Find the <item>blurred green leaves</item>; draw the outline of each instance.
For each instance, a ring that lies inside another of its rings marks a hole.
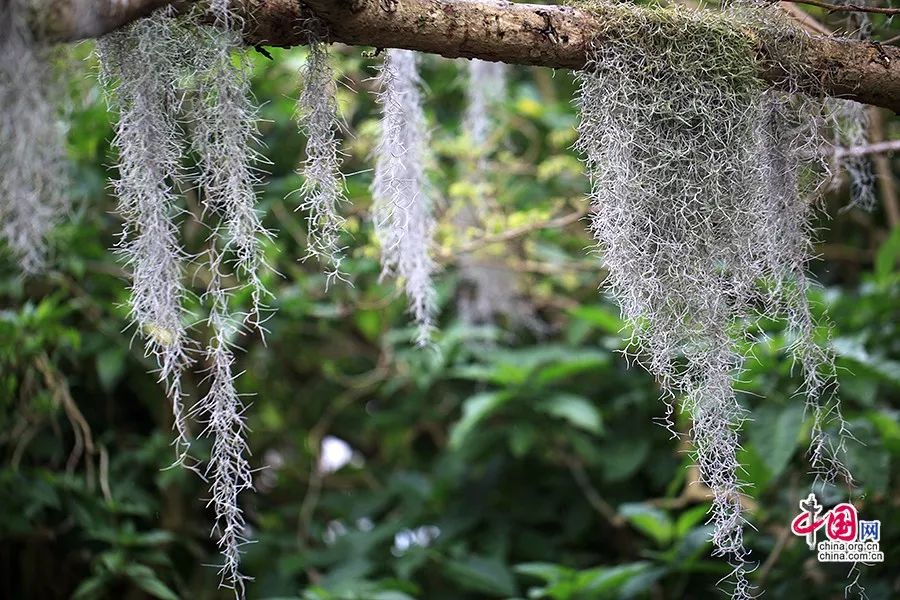
[[[707,502],[690,474],[689,446],[653,422],[666,414],[653,380],[619,354],[628,335],[617,309],[597,292],[604,275],[582,225],[544,230],[484,249],[515,274],[544,329],[460,323],[456,257],[448,257],[440,274],[441,330],[432,351],[412,348],[403,299],[393,284],[380,282],[368,217],[371,150],[376,118],[367,80],[379,60],[336,48],[334,56],[354,93],[342,88],[342,110],[354,137],[346,139],[350,221],[348,266],[355,284],[325,291],[318,265],[295,260],[304,254],[305,225],[287,194],[301,184],[294,172],[304,150],[291,118],[303,50],[273,49],[274,61],[256,58],[255,91],[266,103],[262,108],[269,185],[260,192],[267,225],[280,234],[266,251],[280,277],[270,276],[274,307],[265,344],[258,337],[239,338],[242,393],[247,393],[257,492],[244,507],[258,543],[245,548],[249,598],[275,600],[681,599],[722,597],[714,588],[728,566],[708,556]],[[104,182],[109,174],[107,117],[91,84],[78,83],[86,107],[73,113],[71,147],[81,208],[58,234],[61,245],[53,271],[24,281],[9,261],[0,261],[0,589],[22,598],[231,598],[230,592],[216,590],[215,557],[201,479],[172,467],[170,407],[125,323],[126,279],[109,250],[119,226]],[[812,265],[824,287],[811,298],[819,317],[833,323],[844,410],[860,443],[849,447],[865,519],[881,519],[887,556],[900,553],[897,464],[900,459],[900,230],[886,231],[881,213],[856,219],[851,211],[828,224],[837,232],[825,242],[852,245],[863,262],[829,261]],[[575,121],[570,74],[514,68],[493,165],[490,233],[582,208],[586,183],[570,149]],[[743,439],[744,478],[755,499],[747,538],[757,560],[766,560],[812,482],[805,457],[809,429],[781,323],[765,324],[740,383],[739,400],[749,411]],[[458,137],[464,82],[454,61],[428,57],[424,62],[437,156],[432,175],[444,211],[476,194],[464,171],[471,151]],[[811,600],[842,595],[846,570],[811,565],[804,545],[787,543],[766,577],[772,597]],[[359,462],[336,473],[319,473],[321,440],[331,434],[353,447]],[[95,449],[69,461],[77,444],[72,422],[57,399],[62,381],[91,429]],[[187,218],[182,231],[192,252],[202,251],[208,232]],[[865,573],[874,590],[891,588],[895,576],[883,565]],[[192,399],[207,384],[199,377],[185,380]],[[207,274],[193,268],[187,275],[199,291]],[[676,411],[676,430],[686,435],[691,425]],[[48,365],[58,381],[51,386],[40,367]],[[828,488],[829,499],[846,499],[846,491]],[[200,459],[209,449],[199,441],[193,450]]]

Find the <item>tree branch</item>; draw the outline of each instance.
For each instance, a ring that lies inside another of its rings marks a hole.
[[[42,38],[57,41],[70,41],[98,37],[149,14],[159,7],[170,4],[173,0],[26,0],[33,15],[40,15],[40,22],[31,24],[35,34]]]
[[[602,32],[613,31],[622,14],[600,8],[590,11],[564,6],[521,4],[500,0],[304,0],[305,5],[315,13],[328,28],[331,41],[380,48],[403,48],[455,58],[461,57],[556,68],[580,69],[584,66],[591,41],[601,41]],[[807,80],[798,82],[803,88],[816,89],[823,82],[829,95],[846,98],[900,112],[900,49],[869,42],[813,36],[795,56],[780,58],[807,66]],[[237,0],[236,9],[245,21],[245,40],[248,44],[287,47],[301,45],[306,41],[300,26],[301,3],[296,0]],[[778,43],[767,39],[760,31],[745,31],[761,56],[759,76],[775,86],[786,79],[785,69],[770,57],[780,57]],[[97,35],[97,29],[59,28],[53,37],[58,40],[70,40]],[[50,4],[91,3],[86,0],[31,0]],[[158,5],[161,0],[131,0],[129,6]],[[107,0],[99,4],[112,4],[116,0]],[[193,4],[182,0],[179,5]]]
[[[847,148],[836,148],[834,152],[834,157],[839,158],[851,156],[855,157],[876,154],[888,154],[900,151],[900,140],[891,140],[889,141],[882,141],[862,146],[855,146]]]

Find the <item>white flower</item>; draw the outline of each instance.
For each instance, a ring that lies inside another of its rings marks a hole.
[[[354,457],[354,452],[351,446],[345,440],[330,435],[323,438],[320,448],[320,454],[318,466],[319,472],[323,474],[335,473],[353,461]]]

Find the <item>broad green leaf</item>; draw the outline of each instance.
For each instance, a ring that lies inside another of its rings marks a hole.
[[[447,576],[455,581],[464,589],[480,592],[493,596],[511,596],[517,593],[514,578],[507,566],[495,559],[476,556],[470,556],[463,560],[451,560],[443,564]]]
[[[804,416],[804,403],[800,400],[781,405],[773,404],[764,404],[753,412],[753,419],[748,428],[748,436],[757,454],[769,470],[773,478],[777,478],[784,470],[798,445]]]
[[[897,265],[900,260],[900,227],[895,227],[880,248],[876,256],[875,263],[875,273],[876,277],[879,281],[887,283],[896,279],[897,275]]]
[[[896,387],[900,387],[900,362],[880,357],[872,354],[867,351],[863,344],[856,340],[847,338],[837,338],[833,345],[839,357],[850,363],[851,372],[861,368]]]
[[[880,435],[884,446],[896,454],[900,454],[900,416],[896,411],[890,410],[884,410],[880,411],[870,411],[866,414],[866,418],[874,424]]]
[[[83,581],[76,589],[72,596],[72,600],[92,600],[102,596],[102,591],[107,583],[107,578],[104,576],[95,576]]]
[[[383,591],[376,591],[372,596],[372,600],[415,600],[413,597],[402,592],[391,590],[387,590]]]
[[[644,438],[634,438],[630,436],[612,438],[609,443],[600,446],[600,458],[604,467],[604,479],[609,482],[616,482],[626,480],[636,472],[646,460],[650,452],[650,442]]]
[[[179,600],[178,596],[160,580],[154,576],[149,576],[133,577],[132,580],[140,589],[154,597],[163,600]]]
[[[643,562],[601,568],[592,570],[583,575],[579,574],[577,591],[595,594],[601,597],[612,597],[610,593],[622,588],[632,580],[648,570],[651,564]]]
[[[704,504],[702,505],[694,506],[680,514],[676,520],[674,528],[675,535],[679,538],[683,537],[694,528],[704,522],[708,513],[708,506]]]
[[[602,418],[598,409],[587,398],[571,394],[558,394],[539,404],[538,409],[542,412],[565,420],[573,425],[598,435],[603,432]]]
[[[666,513],[654,507],[639,503],[630,503],[621,505],[618,513],[627,520],[632,526],[653,539],[661,546],[667,545],[671,542],[674,532],[674,525]]]
[[[616,335],[621,335],[625,323],[615,311],[603,305],[594,305],[590,306],[581,306],[571,309],[570,314],[574,317],[586,321],[608,333]]]
[[[534,563],[522,563],[514,566],[513,570],[517,573],[537,578],[551,584],[559,581],[574,574],[574,570],[565,566],[551,563],[532,562]]]
[[[449,447],[457,450],[464,447],[469,437],[480,422],[492,414],[510,398],[508,394],[497,392],[486,392],[470,397],[463,403],[461,419],[452,427],[450,434]]]

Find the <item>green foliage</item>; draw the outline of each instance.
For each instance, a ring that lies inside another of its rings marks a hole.
[[[279,233],[264,251],[280,277],[265,282],[276,298],[266,346],[253,336],[241,339],[239,391],[256,393],[247,414],[256,492],[246,503],[247,519],[257,543],[245,548],[250,599],[387,600],[714,598],[727,566],[710,558],[706,509],[683,449],[653,420],[664,415],[653,380],[621,356],[623,327],[616,307],[596,291],[602,275],[595,259],[583,255],[589,239],[580,222],[561,229],[537,229],[508,243],[485,245],[519,281],[547,333],[462,325],[453,307],[459,288],[452,258],[437,278],[441,320],[434,351],[413,348],[404,299],[378,280],[378,251],[364,213],[370,205],[368,152],[374,147],[377,107],[370,95],[339,89],[340,105],[356,138],[345,140],[349,197],[347,254],[342,266],[355,282],[326,291],[319,265],[296,263],[305,252],[306,226],[285,195],[298,187],[304,142],[290,122],[304,50],[274,50],[273,62],[256,56],[254,89],[263,104],[261,131],[272,164],[261,200],[267,227]],[[69,147],[83,207],[57,235],[65,249],[45,276],[23,280],[10,257],[0,265],[0,590],[10,598],[230,598],[230,592],[216,590],[215,553],[203,481],[171,463],[171,412],[140,348],[125,331],[127,291],[121,268],[107,252],[120,225],[111,214],[116,203],[105,186],[110,134],[94,89],[80,82]],[[888,568],[900,553],[900,521],[893,499],[898,495],[900,307],[900,235],[886,231],[880,211],[864,220],[851,210],[833,220],[823,251],[852,257],[813,264],[823,288],[813,293],[813,307],[833,321],[845,413],[863,444],[851,446],[864,518],[881,519],[886,565],[863,570],[870,598],[889,598],[894,576]],[[500,144],[489,171],[498,207],[497,230],[579,210],[586,187],[573,152],[573,81],[566,73],[512,69]],[[776,547],[811,479],[803,450],[809,443],[810,416],[797,412],[800,373],[792,372],[788,336],[778,324],[762,324],[738,396],[754,420],[745,426],[743,459],[756,502],[748,511],[755,529],[746,538],[755,558],[763,562]],[[464,91],[460,64],[428,57],[422,63],[439,169],[430,175],[442,197],[453,202],[466,147],[460,141]],[[846,568],[814,564],[804,543],[790,538],[763,576],[769,597],[802,600],[842,597]],[[322,439],[329,434],[347,441],[357,456],[334,474],[317,471]],[[376,63],[350,51],[333,55],[355,89]],[[93,449],[72,460],[79,423],[67,406],[67,391],[90,428]],[[180,231],[191,251],[201,248],[208,232],[188,219]],[[186,375],[185,390],[196,398],[206,389],[199,377]],[[189,278],[195,293],[204,290],[208,273],[198,267]],[[451,253],[459,241],[445,230],[439,242]],[[822,501],[844,500],[845,492],[827,487]],[[843,189],[829,200],[834,209],[848,203]]]

